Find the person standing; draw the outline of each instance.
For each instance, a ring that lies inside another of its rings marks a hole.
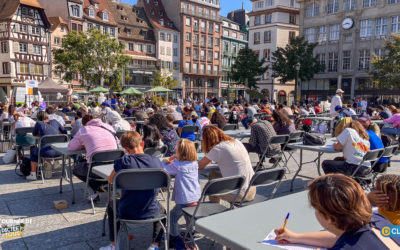
[[[336,117],[338,113],[337,114],[336,107],[338,106],[342,107],[343,103],[342,104],[342,99],[341,99],[343,95],[344,91],[341,89],[337,89],[336,91],[336,95],[331,99],[330,112],[330,116],[332,117]],[[331,134],[334,129],[335,120],[333,119],[330,124]]]

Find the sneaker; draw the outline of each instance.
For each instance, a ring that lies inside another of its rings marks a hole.
[[[92,201],[90,200],[97,201],[99,200],[99,195],[96,191],[95,193],[94,190],[92,188],[88,187],[88,195],[87,200]]]
[[[114,246],[111,244],[108,245],[100,248],[98,249],[101,250],[115,250],[115,246]]]
[[[52,166],[51,162],[47,161],[46,160],[43,164],[42,169],[43,167],[43,172],[45,180],[46,179],[50,179],[52,176]]]
[[[159,250],[159,247],[156,245],[153,244],[151,245],[146,249],[149,250]]]
[[[26,175],[26,180],[33,181],[37,180],[36,175],[36,173],[35,172],[31,172],[31,174],[27,176]]]

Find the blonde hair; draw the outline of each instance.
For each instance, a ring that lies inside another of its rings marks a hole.
[[[192,162],[193,161],[197,161],[198,159],[195,146],[193,142],[189,140],[185,139],[180,139],[177,144],[177,157],[179,161],[188,161]]]
[[[217,127],[211,126],[205,126],[203,130],[203,139],[202,146],[203,152],[208,153],[215,146],[221,142],[226,141],[234,141],[234,139],[225,134],[222,130]]]
[[[386,194],[389,198],[388,208],[386,209],[385,207],[385,210],[394,212],[395,211],[400,211],[400,202],[399,198],[400,192],[400,177],[399,175],[391,174],[385,174],[387,175],[382,175],[376,180],[375,187],[378,190]]]
[[[365,129],[364,128],[361,124],[360,122],[353,120],[348,124],[348,127],[353,129],[356,130],[360,137],[366,140],[369,140],[369,136]]]

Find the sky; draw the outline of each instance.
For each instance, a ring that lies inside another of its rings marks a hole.
[[[225,16],[227,16],[227,13],[237,9],[241,9],[242,5],[242,1],[244,1],[245,9],[251,11],[251,1],[249,0],[220,0],[221,6],[221,8],[220,15]],[[136,4],[137,0],[121,0],[125,3],[132,4]]]

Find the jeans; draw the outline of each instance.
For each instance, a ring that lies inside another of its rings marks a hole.
[[[252,153],[263,154],[263,151],[260,151],[262,150],[258,147],[260,146],[253,146],[252,144],[248,143],[243,143],[244,146],[248,152],[248,153]]]
[[[348,176],[351,176],[356,169],[357,165],[347,163],[347,162],[339,160],[326,160],[322,162],[322,167],[325,174],[334,173],[341,173]],[[355,175],[356,176],[363,176],[369,169],[369,167],[361,166]]]
[[[248,126],[246,122],[248,120],[247,116],[246,118],[243,118],[241,122],[242,122],[242,125],[246,128],[244,129],[248,129]]]
[[[176,204],[174,208],[170,211],[170,235],[173,236],[177,236],[179,235],[178,224],[179,219],[184,215],[182,209],[186,207],[189,207],[185,204]],[[188,224],[190,220],[191,219],[186,216],[184,216],[186,223],[187,226]]]
[[[384,127],[381,130],[381,134],[390,135],[395,136],[400,134],[400,128],[396,128],[398,129],[394,128]]]

